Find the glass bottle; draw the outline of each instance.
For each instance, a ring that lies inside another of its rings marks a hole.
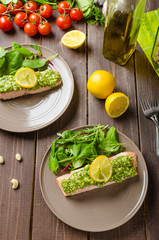
[[[120,65],[124,65],[128,60],[134,52],[137,41],[137,38],[141,22],[142,15],[144,11],[146,0],[107,0],[106,9],[106,21],[104,30],[103,53],[104,57]]]

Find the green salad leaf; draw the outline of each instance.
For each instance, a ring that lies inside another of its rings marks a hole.
[[[83,16],[84,20],[88,21],[86,22],[92,24],[96,24],[98,21],[100,24],[100,25],[104,26],[105,22],[105,18],[103,14],[98,7],[96,7],[93,0],[77,0],[76,3],[77,7],[83,11]]]
[[[50,59],[57,56],[59,54],[56,54],[53,56],[47,59],[40,54],[42,54],[40,48],[36,43],[36,45],[32,45],[30,46],[38,52],[34,53],[33,53],[23,46],[22,46],[17,43],[13,42],[12,45],[12,50],[9,51],[4,49],[3,47],[0,47],[0,77],[2,77],[4,75],[14,75],[18,69],[25,67],[27,67],[36,70],[43,70],[43,69],[47,64]]]
[[[49,163],[48,163],[50,171],[56,174],[59,167],[69,168],[69,170],[73,170],[81,167],[89,163],[89,164],[98,156],[103,154],[109,156],[112,154],[116,154],[124,150],[123,146],[122,148],[123,143],[118,143],[118,133],[114,127],[108,128],[108,126],[98,125],[93,127],[88,128],[78,131],[67,130],[62,133],[58,133],[59,138],[54,140],[52,143],[51,152],[49,159]]]

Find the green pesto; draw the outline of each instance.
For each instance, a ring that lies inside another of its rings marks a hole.
[[[59,73],[55,73],[54,71],[50,70],[46,70],[42,72],[36,72],[38,80],[38,81],[37,85],[33,88],[28,88],[27,90],[29,91],[38,89],[42,87],[51,86],[49,87],[54,88],[56,84],[60,79],[61,77]],[[14,76],[10,75],[8,75],[0,78],[0,93],[3,93],[13,91],[18,91],[24,89],[18,85],[15,81],[15,80]]]
[[[99,187],[103,186],[105,183],[106,182],[100,183],[96,182],[91,179],[89,175],[89,171],[90,165],[86,165],[84,168],[79,171],[75,172],[71,175],[69,179],[64,179],[61,181],[61,185],[65,193],[70,194],[74,193],[77,189],[82,189],[85,187],[93,185],[97,185]],[[122,182],[122,180],[126,178],[135,176],[136,175],[136,171],[134,166],[133,165],[132,160],[132,156],[128,155],[124,156],[120,156],[117,158],[113,160],[111,160],[113,171],[112,175],[108,182],[112,182],[113,181],[118,182]]]

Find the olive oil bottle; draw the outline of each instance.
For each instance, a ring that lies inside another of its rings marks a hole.
[[[136,43],[141,21],[141,17],[144,11],[146,0],[107,0],[106,21],[104,30],[103,53],[104,57],[120,65],[124,65],[128,60],[131,56],[135,50]]]

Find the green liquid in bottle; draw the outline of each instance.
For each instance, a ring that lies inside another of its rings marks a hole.
[[[123,65],[126,63],[133,53],[135,49],[136,43],[136,41],[132,43],[131,35],[132,23],[132,12],[126,12],[117,10],[113,13],[112,17],[108,20],[106,18],[106,24],[104,32],[103,53],[104,57],[118,64]],[[133,36],[133,39],[137,39],[137,37]],[[138,31],[136,31],[136,36],[138,33]]]

